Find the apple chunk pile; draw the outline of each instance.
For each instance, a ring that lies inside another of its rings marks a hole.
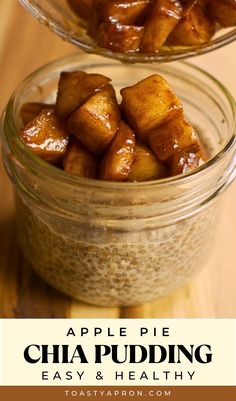
[[[109,78],[99,74],[88,74],[83,71],[61,72],[59,81],[57,97],[55,105],[39,103],[27,103],[22,106],[21,115],[24,127],[19,133],[19,137],[26,146],[39,157],[71,174],[83,177],[111,181],[139,182],[159,179],[187,172],[200,166],[206,159],[206,153],[195,130],[185,117],[182,103],[162,76],[155,74],[129,87],[123,88],[121,92],[122,102],[118,104],[115,91]]]
[[[216,31],[221,27],[228,27],[236,25],[236,0],[67,0],[70,6],[81,18],[85,18],[88,22],[88,33],[101,47],[109,49],[114,52],[124,53],[131,52],[154,53],[158,52],[163,45],[176,46],[198,46],[209,42]]]

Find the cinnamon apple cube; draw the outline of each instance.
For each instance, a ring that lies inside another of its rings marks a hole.
[[[119,129],[112,142],[106,152],[103,158],[101,165],[99,178],[103,180],[116,181],[123,181],[127,179],[129,175],[132,163],[134,158],[135,138],[134,133],[125,122],[121,121]]]
[[[58,90],[56,102],[56,113],[60,118],[65,119],[68,117],[77,109],[88,99],[94,94],[101,89],[111,81],[110,79],[102,75],[98,74],[88,74],[83,71],[76,71],[72,72],[62,72],[60,78],[58,86]]]
[[[143,36],[141,42],[141,51],[148,53],[154,53],[159,51],[161,47],[166,41],[167,38],[182,18],[183,11],[183,7],[181,1],[165,0],[156,0],[153,5],[150,14],[150,16],[147,20],[144,26],[144,31]]]
[[[103,23],[99,25],[98,37],[98,41],[101,47],[107,48],[114,52],[120,52],[124,53],[133,51],[134,52],[139,50],[140,41],[142,36],[143,31],[143,27],[123,25],[119,23]]]
[[[119,127],[120,119],[120,113],[118,104],[116,98],[115,92],[112,86],[109,83],[108,85],[91,97],[69,117],[67,126],[70,133],[74,135],[87,149],[96,154],[102,153],[107,147],[115,135]]]
[[[184,118],[180,117],[172,120],[149,133],[149,144],[156,156],[159,160],[164,161],[168,159],[172,156],[179,151],[183,149],[188,148],[193,145],[197,146],[199,142],[198,137],[193,128],[191,124]]]
[[[36,118],[35,118],[18,134],[23,143],[35,153],[36,155],[50,163],[55,163],[59,161],[64,155],[66,151],[69,139],[69,134],[58,119],[55,113],[54,109],[46,108],[41,111]]]
[[[209,10],[214,19],[221,25],[224,27],[236,26],[236,0],[209,0]]]
[[[203,153],[198,149],[200,148],[193,148],[195,147],[187,149],[181,151],[177,153],[171,158],[170,163],[170,176],[173,176],[185,173],[193,170],[200,166],[204,163]]]
[[[166,176],[166,170],[164,166],[157,159],[153,152],[146,146],[140,143],[136,143],[134,153],[134,158],[127,181],[134,182],[139,182],[159,179]]]
[[[112,0],[110,1],[104,1],[98,9],[99,17],[100,21],[104,22],[119,23],[126,25],[138,25],[142,24],[144,20],[146,15],[147,9],[150,3],[150,0]]]
[[[73,140],[70,144],[66,153],[63,159],[63,166],[65,171],[69,173],[77,176],[91,178],[95,178],[96,176],[98,163],[95,156],[90,152],[81,144],[77,140]]]
[[[141,26],[145,19],[148,5],[150,2],[150,0],[125,0],[121,1],[105,0],[93,0],[91,10],[88,26],[88,34],[97,41],[97,33],[100,24],[107,23],[112,23],[116,24],[119,23],[123,25],[134,26]],[[104,31],[103,27],[101,30]]]
[[[55,109],[57,114],[60,118],[65,119],[74,111],[79,107],[80,99],[81,95],[80,94],[80,87],[82,83],[86,76],[86,72],[82,71],[78,71],[66,72],[63,71],[60,75],[57,94],[56,103]]]
[[[177,118],[183,114],[183,108],[181,102],[169,86],[165,79],[159,75],[155,74],[141,81],[134,85],[121,90],[122,102],[121,106],[127,121],[131,127],[143,142],[148,142],[148,132],[166,123],[172,119]]]
[[[24,126],[33,120],[43,109],[48,108],[54,108],[54,106],[53,105],[37,102],[28,102],[30,103],[25,103],[21,108],[20,112],[20,116],[22,120]]]
[[[215,24],[212,19],[207,16],[204,11],[204,8],[199,4],[197,0],[191,0],[186,3],[184,11],[183,18],[169,36],[168,40],[168,44],[172,45],[193,46],[200,45],[209,42],[215,32]]]

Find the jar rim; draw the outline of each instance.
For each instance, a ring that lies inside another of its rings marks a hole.
[[[225,32],[213,38],[209,43],[205,43],[201,45],[190,46],[163,46],[162,52],[146,54],[136,52],[124,53],[114,52],[108,49],[100,47],[90,38],[85,36],[78,31],[78,19],[75,20],[76,25],[75,27],[73,22],[71,27],[64,26],[62,22],[57,19],[53,11],[49,12],[43,3],[33,0],[19,0],[22,4],[31,15],[42,23],[58,36],[87,53],[94,54],[128,63],[165,63],[201,55],[222,47],[232,42],[236,39],[236,30],[234,27],[224,28]],[[84,26],[84,21],[81,20],[82,24],[80,25]],[[69,20],[72,22],[73,18]]]
[[[66,185],[79,187],[78,185],[86,187],[90,189],[113,190],[126,191],[131,189],[135,190],[142,189],[158,188],[178,182],[178,184],[185,184],[196,177],[200,177],[209,171],[236,147],[236,103],[233,97],[226,87],[212,75],[201,68],[186,61],[180,61],[173,63],[176,65],[184,65],[196,72],[197,71],[215,84],[227,100],[232,112],[233,119],[231,136],[229,138],[223,149],[199,167],[191,171],[171,177],[142,182],[114,182],[75,176],[56,167],[41,159],[24,145],[17,134],[17,129],[15,124],[14,107],[15,99],[22,90],[27,85],[39,74],[50,68],[58,68],[61,64],[68,63],[78,57],[78,53],[60,58],[44,65],[27,76],[15,90],[12,94],[5,110],[2,120],[2,131],[3,141],[8,150],[13,154],[18,151],[17,160],[23,164],[30,163],[33,170],[43,174],[47,174],[47,178]],[[8,119],[8,136],[4,135],[4,121]],[[85,58],[94,57],[98,60],[102,58],[95,56],[79,55],[80,59]],[[108,60],[108,64],[118,65],[120,63],[115,60]],[[14,139],[14,150],[9,146],[10,139]],[[172,70],[176,68],[171,66]]]

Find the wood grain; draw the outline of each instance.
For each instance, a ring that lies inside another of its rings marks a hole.
[[[0,160],[0,317],[76,317],[97,318],[106,317],[115,318],[122,317],[126,318],[183,317],[236,317],[236,268],[235,255],[236,233],[236,210],[235,206],[236,192],[235,183],[225,196],[224,203],[223,218],[221,219],[213,256],[206,267],[186,286],[167,297],[155,302],[132,308],[100,308],[71,300],[50,288],[27,267],[18,248],[15,230],[14,205],[11,185]],[[45,28],[32,19],[15,0],[1,0],[0,29],[0,78],[1,86],[0,109],[1,112],[15,86],[27,75],[41,65],[60,56],[68,54],[75,51],[73,47],[57,38]],[[193,61],[218,76],[220,80],[226,84],[236,96],[236,80],[234,71],[236,70],[236,43]]]

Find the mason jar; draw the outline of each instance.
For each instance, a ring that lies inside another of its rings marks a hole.
[[[93,304],[111,306],[130,306],[153,300],[167,294],[187,281],[203,267],[210,254],[217,225],[221,196],[236,176],[235,137],[235,103],[228,91],[215,79],[202,70],[183,61],[166,65],[128,65],[94,56],[74,55],[49,64],[30,75],[16,90],[10,99],[3,116],[2,127],[3,156],[6,168],[15,189],[17,223],[20,243],[26,260],[39,275],[52,286],[74,298]],[[211,156],[210,160],[195,170],[175,177],[141,183],[109,182],[73,176],[43,161],[22,144],[17,134],[22,125],[19,111],[25,102],[54,102],[60,71],[84,70],[89,73],[99,73],[110,77],[119,97],[119,90],[155,73],[163,75],[183,102],[186,115],[195,128]]]

